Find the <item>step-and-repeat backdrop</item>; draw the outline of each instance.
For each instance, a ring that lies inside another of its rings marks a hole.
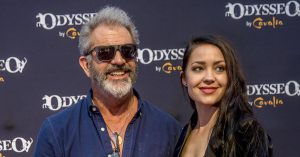
[[[175,0],[156,0],[152,1],[142,0],[113,1],[109,0],[78,0],[74,1],[46,0],[42,1],[28,0],[0,0],[0,7],[0,153],[6,157],[28,157],[32,156],[37,134],[40,126],[45,117],[57,113],[84,98],[89,88],[89,81],[85,76],[78,63],[78,40],[80,27],[101,8],[107,5],[118,6],[128,12],[133,19],[140,33],[140,43],[138,51],[139,77],[135,88],[140,92],[141,96],[171,114],[184,125],[192,112],[181,89],[179,76],[185,44],[191,37],[206,34],[218,34],[226,37],[236,48],[247,79],[248,86],[249,104],[253,106],[256,116],[273,139],[275,155],[279,157],[287,156],[292,157],[299,156],[300,128],[300,27],[300,0],[249,1],[235,0],[191,0],[187,1]]]

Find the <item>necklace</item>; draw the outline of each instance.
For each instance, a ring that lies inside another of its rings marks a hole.
[[[129,105],[128,111],[129,109],[129,113],[127,114],[122,126],[119,131],[114,131],[110,128],[108,124],[105,123],[107,127],[109,132],[108,132],[110,140],[113,146],[114,152],[114,153],[118,154],[120,151],[120,147],[123,143],[123,139],[121,135],[126,124],[131,114],[131,108],[129,108],[134,105],[131,105],[130,107]],[[93,100],[92,101],[93,105],[95,105],[96,106]],[[131,100],[134,101],[134,98]],[[134,102],[130,103],[130,104],[134,104],[132,103]]]
[[[108,124],[106,124],[107,127],[110,132],[111,132],[110,137],[111,140],[115,146],[117,145],[121,145],[123,144],[123,140],[121,136],[122,132],[123,132],[123,128],[124,128],[127,121],[131,114],[131,112],[130,110],[126,117],[124,121],[122,126],[119,131],[114,131],[110,128]],[[112,138],[111,135],[112,136],[114,136],[113,140]]]

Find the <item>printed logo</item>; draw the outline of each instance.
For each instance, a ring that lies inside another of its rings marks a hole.
[[[4,83],[5,82],[4,77],[0,76],[0,83]]]
[[[183,59],[184,51],[185,50],[184,48],[174,49],[167,49],[157,50],[153,50],[149,48],[145,48],[141,49],[138,49],[138,54],[137,61],[145,65],[153,64],[153,62],[165,62],[162,64],[156,64],[155,67],[155,71],[159,72],[163,72],[167,74],[170,74],[175,71],[180,71],[182,70],[181,65],[173,65],[172,61],[181,60]]]
[[[74,104],[78,102],[80,100],[86,97],[86,95],[70,96],[61,96],[63,97],[56,95],[52,95],[50,96],[46,95],[41,99],[45,102],[44,103],[42,106],[43,110],[44,109],[48,108],[49,110],[56,111],[62,109],[60,108],[65,108],[69,107]]]
[[[25,57],[22,59],[20,59],[16,57],[10,57],[6,59],[0,59],[0,73],[1,71],[5,72],[12,73],[10,74],[22,73],[24,69],[27,62],[27,59]],[[5,82],[5,80],[4,76],[1,76],[0,74],[0,84]]]
[[[0,151],[13,151],[17,153],[28,152],[33,142],[33,139],[31,138],[28,140],[24,139],[26,138],[18,137],[17,137],[12,140],[0,140]]]
[[[36,15],[36,19],[38,19],[38,22],[36,22],[36,27],[44,28],[46,30],[51,30],[57,27],[61,28],[61,27],[65,30],[60,30],[58,33],[59,37],[66,38],[74,40],[75,39],[80,35],[79,31],[75,28],[75,26],[79,26],[89,21],[90,19],[91,18],[97,14],[95,13],[82,13],[72,14],[56,15],[52,13],[39,13]]]
[[[246,21],[246,26],[251,28],[260,29],[258,30],[269,27],[270,28],[277,28],[282,26],[285,24],[283,20],[275,16],[281,16],[285,15],[289,17],[300,17],[300,6],[299,2],[295,1],[288,1],[290,2],[282,3],[260,4],[256,4],[246,5],[239,3],[229,3],[224,7],[228,10],[225,13],[225,17],[230,17],[235,20],[239,20],[245,17],[252,17],[254,18],[250,21]]]
[[[247,95],[255,98],[251,101],[249,101],[249,105],[254,105],[255,107],[260,108],[267,106],[271,106],[276,107],[284,104],[284,100],[278,96],[281,96],[279,95],[296,96],[300,96],[300,86],[298,82],[294,80],[292,80],[285,83],[279,83],[267,84],[247,85]]]
[[[22,73],[24,68],[25,68],[26,62],[27,64],[27,59],[24,57],[23,59],[19,59],[16,57],[10,57],[5,60],[0,60],[0,71],[6,71],[10,73]]]

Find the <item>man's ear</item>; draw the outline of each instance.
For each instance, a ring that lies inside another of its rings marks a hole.
[[[90,66],[86,58],[87,57],[81,56],[79,58],[79,63],[81,67],[87,76],[88,77],[90,77],[90,73],[89,66]]]
[[[187,87],[187,84],[185,76],[183,71],[181,71],[180,74],[181,82],[183,85],[183,86]]]

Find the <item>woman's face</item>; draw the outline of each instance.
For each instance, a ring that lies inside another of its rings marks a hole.
[[[182,77],[182,81],[183,85],[187,87],[189,96],[194,100],[196,105],[201,105],[210,106],[214,105],[221,100],[225,92],[228,83],[228,79],[226,71],[226,64],[222,53],[219,48],[213,45],[209,44],[201,44],[192,51],[185,70]]]

